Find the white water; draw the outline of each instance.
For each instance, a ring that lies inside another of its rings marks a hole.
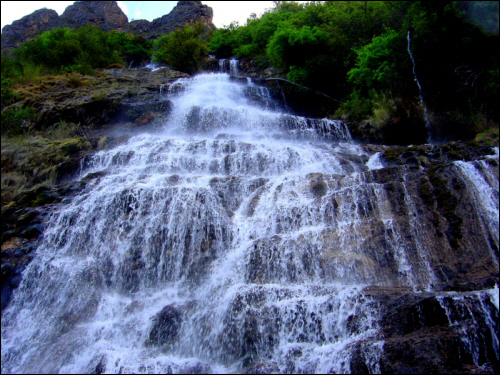
[[[414,290],[428,287],[433,278],[426,257],[413,255],[420,242],[407,239],[382,183],[375,182],[374,172],[384,167],[377,154],[366,155],[352,141],[343,122],[324,119],[308,119],[268,110],[270,97],[263,88],[230,81],[228,74],[207,74],[180,80],[169,88],[175,109],[161,134],[142,134],[111,150],[98,152],[85,164],[81,178],[91,172],[104,171],[105,176],[90,181],[84,191],[52,216],[39,248],[2,319],[2,373],[60,372],[67,373],[109,372],[114,373],[240,372],[252,366],[268,372],[349,373],[354,349],[361,345],[366,367],[373,373],[380,372],[379,359],[385,343],[378,336],[379,311],[376,302],[363,291],[366,285],[399,286]],[[406,198],[402,204],[414,215],[414,202]],[[411,234],[418,234],[418,220],[411,218]],[[165,322],[161,329],[155,328],[161,311]],[[390,260],[385,270],[378,262],[385,257]],[[373,235],[377,230],[384,234],[380,240]]]
[[[493,175],[488,164],[484,159],[480,161],[472,162],[456,161],[455,163],[464,176],[470,190],[473,193],[478,212],[481,212],[481,222],[477,224],[483,227],[485,235],[489,235],[492,240],[491,250],[492,254],[492,258],[496,260],[498,266],[498,258],[495,252],[499,245],[499,182],[497,177]]]

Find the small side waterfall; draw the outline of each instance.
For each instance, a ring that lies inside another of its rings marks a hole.
[[[453,336],[463,326],[467,333],[463,340],[445,341],[477,365],[498,362],[498,289],[489,284],[471,292],[446,291],[451,281],[476,266],[482,276],[498,272],[498,171],[498,154],[488,162],[464,162],[434,173],[432,180],[445,202],[432,203],[432,210],[424,210],[429,201],[422,187],[431,182],[423,170],[401,166],[386,167],[379,152],[369,151],[353,143],[346,125],[340,121],[293,116],[282,111],[270,98],[265,88],[232,80],[227,73],[181,78],[168,88],[174,109],[161,132],[139,134],[113,149],[98,152],[84,161],[81,176],[87,182],[81,193],[52,213],[35,255],[2,318],[2,373],[337,373],[390,371],[391,357],[412,334],[425,332],[439,324]],[[465,214],[456,206],[442,206],[450,200],[446,181],[462,187],[458,190]],[[470,223],[484,223],[480,232],[466,224],[452,232],[457,214],[466,215]],[[460,229],[462,237],[454,242],[452,235]]]
[[[412,70],[415,82],[416,82],[419,89],[419,102],[422,109],[426,128],[428,136],[427,137],[427,142],[430,143],[431,141],[431,126],[429,113],[424,101],[422,86],[417,76],[416,71],[416,65],[412,50],[411,49],[411,45],[410,30],[408,30],[407,37],[408,42],[407,49],[412,62]]]
[[[239,76],[239,60],[232,58],[234,59],[227,60],[229,59],[220,59],[219,62],[219,71],[223,73],[228,73],[232,76]]]
[[[230,62],[230,74],[234,76],[238,76],[239,74],[239,61],[235,59],[231,59]]]

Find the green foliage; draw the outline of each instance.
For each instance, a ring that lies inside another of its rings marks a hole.
[[[17,61],[12,56],[8,55],[2,53],[1,58],[1,76],[4,77],[8,77],[12,78],[15,77],[17,72],[19,68]]]
[[[3,111],[3,108],[21,99],[20,98],[17,94],[15,94],[10,86],[13,82],[11,79],[5,78],[2,75],[1,80],[1,108]]]
[[[75,72],[82,74],[93,75],[95,68],[104,68],[114,63],[133,65],[139,65],[149,60],[152,43],[141,37],[136,37],[130,34],[115,31],[105,32],[91,24],[72,30],[66,27],[56,28],[46,32],[32,40],[24,43],[12,52],[12,57],[2,56],[2,75],[14,78],[20,82],[36,82],[37,77],[46,73]]]
[[[372,89],[369,93],[369,95],[364,95],[361,93],[361,89],[357,88],[352,91],[352,92],[338,109],[336,112],[336,115],[344,118],[350,118],[354,121],[359,121],[363,119],[368,118],[372,113],[374,106],[373,100],[372,99],[375,94]]]
[[[416,73],[423,88],[424,101],[433,114],[458,112],[466,118],[471,118],[478,113],[489,119],[498,119],[498,2],[347,1],[298,3],[291,1],[277,1],[261,17],[251,16],[244,25],[233,23],[210,34],[202,24],[188,25],[154,41],[154,60],[190,74],[200,71],[208,51],[220,58],[235,57],[262,61],[274,66],[279,75],[342,100],[344,103],[337,113],[376,124],[385,123],[388,117],[395,116],[393,103],[418,103],[419,90],[414,79],[413,66],[409,56],[407,36],[410,31]],[[104,68],[113,64],[128,66],[141,64],[150,59],[153,44],[143,38],[116,31],[104,32],[91,25],[74,30],[63,28],[54,29],[23,45],[14,52],[12,57],[2,56],[2,77],[10,77],[16,82],[36,82],[39,76],[49,72],[77,72],[83,74],[93,74],[95,68]]]
[[[13,136],[22,134],[26,131],[29,124],[35,117],[35,113],[32,107],[27,107],[23,108],[19,106],[14,106],[10,108],[2,111],[1,116],[1,133],[9,136]]]
[[[293,66],[304,66],[306,61],[312,57],[321,53],[326,48],[328,48],[328,41],[327,34],[317,27],[311,28],[308,26],[304,26],[299,29],[294,28],[287,24],[288,27],[283,27],[274,34],[267,48],[267,53],[274,65],[283,69]]]
[[[208,46],[209,51],[214,54],[219,58],[230,58],[234,53],[234,49],[238,47],[238,42],[236,39],[236,28],[234,24],[231,24],[229,28],[225,28],[216,30],[210,40]]]
[[[161,37],[154,42],[154,54],[153,52],[154,61],[167,64],[173,68],[190,74],[198,72],[208,55],[207,48],[207,43],[202,36],[206,31],[206,27],[202,23],[198,23],[192,26],[186,25],[167,35]]]
[[[110,31],[109,36],[112,45],[120,51],[120,55],[127,64],[137,66],[145,63],[149,60],[151,56],[152,42],[147,40],[141,36],[137,37],[131,34],[127,34],[122,32]]]
[[[348,77],[349,81],[361,86],[364,86],[368,88],[387,87],[398,78],[398,71],[397,66],[401,59],[401,50],[404,50],[404,42],[395,30],[388,30],[382,35],[374,37],[371,43],[362,47],[356,51],[358,56],[357,63],[357,67],[352,69],[348,72]]]

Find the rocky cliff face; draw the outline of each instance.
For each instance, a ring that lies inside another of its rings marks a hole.
[[[206,373],[237,368],[239,373],[498,373],[498,187],[498,149],[471,143],[452,143],[440,145],[394,146],[302,142],[302,138],[334,131],[334,123],[285,115],[271,130],[281,129],[269,143],[258,138],[234,139],[229,127],[212,137],[211,132],[234,112],[202,108],[186,86],[196,81],[211,97],[238,89],[247,101],[260,103],[259,118],[246,117],[238,124],[256,134],[260,122],[274,119],[266,89],[253,83],[243,89],[230,80],[208,75],[197,80],[174,80],[187,75],[166,69],[154,70],[106,70],[93,77],[64,77],[28,87],[25,101],[42,115],[35,126],[69,127],[71,122],[86,124],[87,137],[53,141],[32,138],[32,162],[20,141],[2,144],[2,200],[6,199],[5,185],[13,187],[22,178],[15,171],[53,180],[53,185],[36,187],[15,196],[2,209],[2,321],[5,344],[2,372],[137,372],[146,366],[128,351],[132,343],[158,364],[157,372]],[[176,282],[184,299],[151,298],[150,289]],[[185,130],[187,138],[156,136],[155,126],[167,123]],[[40,334],[54,343],[48,349],[36,348],[40,333],[20,332],[19,327],[49,327]],[[190,360],[179,364],[154,357],[176,349]],[[103,335],[125,355],[118,359],[101,351]],[[41,323],[31,326],[21,321],[30,307]],[[28,360],[13,361],[21,346],[34,355]],[[109,318],[128,324],[99,332]],[[53,306],[54,294],[66,302]],[[66,358],[86,357],[68,364]],[[89,341],[66,341],[90,336]],[[56,271],[43,267],[52,263]]]
[[[155,39],[162,35],[169,34],[177,28],[181,27],[185,24],[192,24],[200,22],[208,26],[212,25],[213,10],[206,5],[202,5],[200,1],[179,1],[176,7],[168,14],[156,19],[151,22],[144,20],[138,20],[130,22],[128,30],[134,34],[143,36],[147,39]]]
[[[179,1],[177,5],[170,13],[152,21],[140,20],[129,22],[127,17],[122,11],[115,1],[79,1],[66,8],[65,12],[59,17],[54,10],[44,9],[38,10],[27,16],[4,27],[1,35],[2,50],[15,48],[21,43],[34,38],[44,32],[56,27],[65,27],[76,28],[88,24],[92,24],[106,31],[114,30],[131,32],[149,39],[154,39],[162,35],[167,34],[184,25],[200,22],[208,26],[212,25],[213,12],[211,8],[201,4],[201,1]]]
[[[6,25],[2,30],[1,40],[2,50],[5,48],[14,48],[21,43],[54,27],[55,23],[57,22],[58,16],[56,11],[44,8],[36,11],[31,14],[24,17],[19,20],[15,21],[10,25]]]
[[[115,1],[79,1],[68,7],[67,7],[65,11],[58,19],[55,26],[63,26],[72,28],[76,28],[88,24],[92,24],[99,27],[105,31],[115,30],[122,31],[128,27],[128,17],[124,14]]]

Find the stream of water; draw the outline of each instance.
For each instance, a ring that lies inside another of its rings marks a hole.
[[[378,334],[380,313],[377,301],[363,291],[367,285],[404,287],[413,290],[430,290],[436,277],[419,239],[418,221],[410,221],[408,236],[392,209],[383,185],[372,174],[384,168],[379,153],[368,154],[352,141],[344,123],[326,119],[309,119],[269,109],[270,96],[263,87],[231,81],[229,74],[204,74],[176,81],[170,94],[175,109],[161,132],[139,134],[118,147],[97,153],[83,163],[81,178],[92,172],[102,172],[100,177],[90,181],[82,193],[52,214],[33,261],[28,267],[8,309],[2,314],[2,373],[28,373],[187,373],[256,371],[290,373],[350,373],[353,350],[363,344],[364,361],[369,372],[380,373],[379,360],[385,344]],[[498,223],[498,196],[495,204],[484,199],[486,231]],[[401,202],[409,213],[417,211],[410,199]],[[382,270],[385,257],[391,265],[386,273]],[[465,163],[459,166],[464,173],[473,173]],[[382,237],[372,235],[377,229]]]

